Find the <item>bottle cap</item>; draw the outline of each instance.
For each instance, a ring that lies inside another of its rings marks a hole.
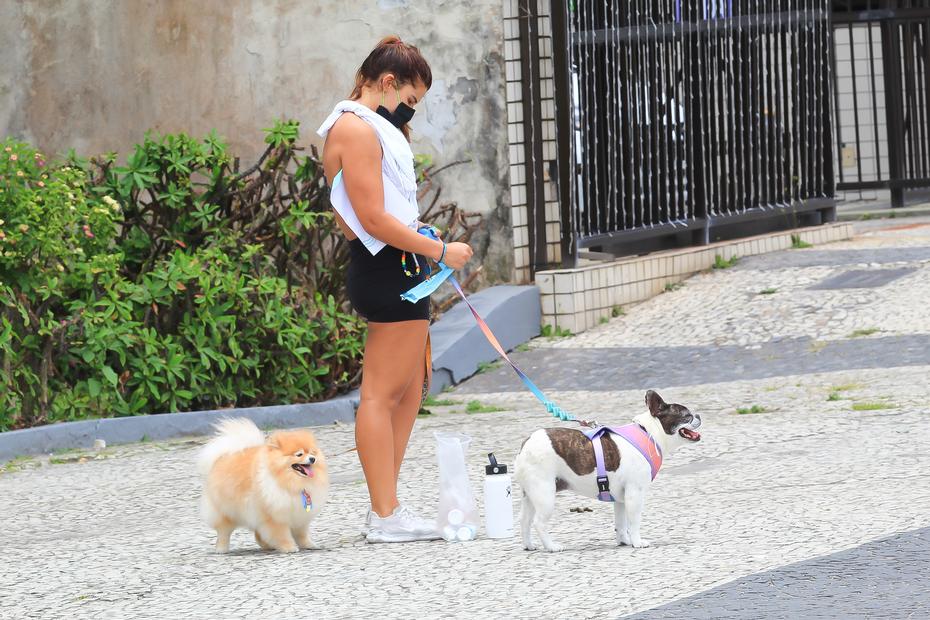
[[[507,465],[502,464],[498,464],[497,460],[493,453],[489,453],[488,456],[489,462],[490,464],[485,467],[487,475],[503,474],[507,474]]]

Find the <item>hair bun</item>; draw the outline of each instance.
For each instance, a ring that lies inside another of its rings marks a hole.
[[[396,35],[388,35],[382,39],[378,44],[378,48],[379,47],[397,44],[401,44],[403,43],[400,37]]]

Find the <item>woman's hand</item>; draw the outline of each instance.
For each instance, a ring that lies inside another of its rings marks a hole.
[[[441,262],[447,266],[457,270],[462,268],[471,258],[473,254],[473,250],[468,244],[460,242],[445,243],[445,252],[440,251],[440,255],[433,258],[438,262],[441,258]],[[433,226],[417,221],[418,230],[428,226],[437,237],[442,237],[439,229]]]
[[[447,244],[444,256],[442,262],[449,267],[456,270],[462,269],[466,263],[470,260],[473,254],[473,250],[468,244],[460,242],[452,242]]]

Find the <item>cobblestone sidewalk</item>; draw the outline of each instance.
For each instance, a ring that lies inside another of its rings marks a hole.
[[[893,600],[882,596],[883,578],[913,582],[913,593],[927,588],[926,562],[907,561],[925,554],[930,515],[930,439],[927,434],[930,361],[925,344],[930,336],[930,226],[928,221],[869,223],[852,241],[749,258],[732,268],[694,276],[681,288],[634,307],[611,322],[577,337],[535,343],[515,359],[565,409],[619,424],[640,412],[644,388],[703,413],[705,440],[671,455],[655,483],[644,513],[643,534],[654,546],[637,550],[614,547],[611,506],[560,493],[551,533],[567,547],[562,554],[522,551],[517,540],[368,546],[357,535],[367,503],[364,484],[355,454],[339,454],[353,445],[353,427],[340,425],[318,429],[318,439],[332,457],[333,493],[314,536],[326,550],[284,556],[260,551],[247,532],[236,532],[229,556],[212,553],[212,534],[198,519],[199,484],[193,465],[198,441],[144,444],[88,454],[12,463],[0,477],[4,567],[0,571],[0,618],[250,618],[255,617],[610,618],[668,605],[643,617],[785,617],[798,607],[780,607],[770,588],[789,589],[802,575],[824,586],[790,590],[808,617],[865,614],[905,617],[928,602],[898,587]],[[449,393],[416,428],[402,478],[404,499],[427,515],[435,511],[438,482],[432,431],[449,428],[471,434],[470,463],[474,489],[480,492],[482,455],[491,450],[510,464],[524,437],[539,426],[554,425],[507,369],[489,370]],[[810,288],[849,270],[904,270],[899,277],[873,289]],[[889,565],[874,541],[890,538],[897,560]],[[471,400],[501,411],[467,413]],[[853,571],[843,558],[868,557]]]

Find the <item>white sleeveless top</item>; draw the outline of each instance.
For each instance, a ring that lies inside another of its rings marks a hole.
[[[415,229],[419,210],[417,202],[417,189],[412,150],[402,132],[385,119],[365,106],[354,101],[347,100],[339,103],[316,132],[325,139],[335,122],[346,112],[353,113],[366,122],[375,130],[382,148],[382,181],[384,189],[384,210],[410,228]],[[347,225],[374,256],[387,244],[370,235],[362,226],[349,200],[341,169],[333,180],[330,197],[331,204]]]

